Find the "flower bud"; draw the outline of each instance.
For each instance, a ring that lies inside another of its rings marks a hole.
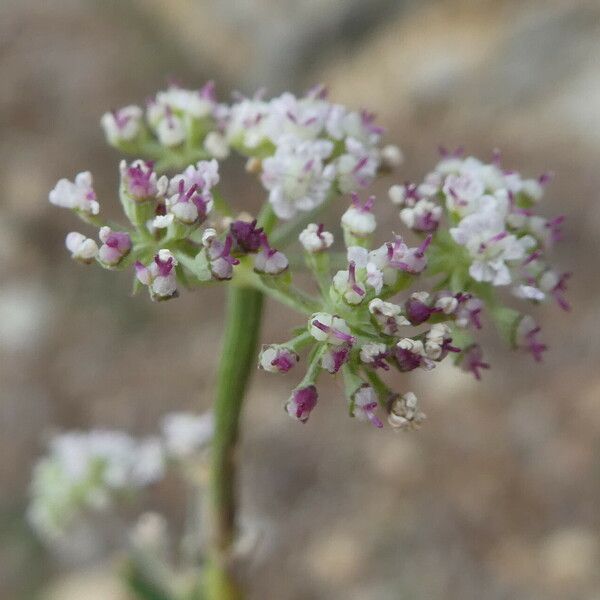
[[[269,372],[278,373],[286,373],[295,366],[299,359],[298,354],[285,346],[272,344],[263,346],[259,357],[259,368]]]
[[[411,430],[418,429],[426,418],[425,414],[419,411],[417,398],[413,392],[408,392],[401,397],[394,400],[390,408],[390,413],[388,417],[388,422],[395,430]]]
[[[289,415],[294,418],[303,423],[307,421],[318,400],[318,396],[316,388],[313,384],[305,387],[296,388],[288,400],[285,407]]]
[[[92,186],[93,182],[92,176],[90,172],[86,171],[76,175],[74,182],[69,181],[65,178],[59,180],[54,188],[49,194],[49,202],[60,207],[72,209],[88,215],[99,215],[100,207],[96,199],[96,194]]]
[[[70,252],[73,259],[86,264],[90,263],[95,259],[98,254],[98,247],[95,241],[78,232],[71,232],[66,236],[65,245]]]
[[[334,239],[333,235],[329,232],[324,230],[323,224],[310,223],[299,235],[299,240],[305,251],[312,253],[322,252],[332,246]]]
[[[125,232],[113,232],[110,227],[105,226],[100,229],[99,238],[103,243],[99,250],[99,257],[100,261],[109,266],[115,266],[131,251],[131,240],[129,234]]]

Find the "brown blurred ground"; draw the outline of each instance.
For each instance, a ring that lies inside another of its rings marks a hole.
[[[551,306],[542,310],[546,338],[552,347],[542,367],[492,346],[493,369],[479,386],[462,374],[441,367],[435,376],[402,378],[397,387],[418,393],[430,418],[420,433],[399,436],[347,420],[339,391],[332,385],[307,427],[297,427],[280,410],[291,382],[258,374],[247,405],[243,451],[243,518],[250,528],[264,529],[262,547],[246,573],[252,599],[451,600],[598,600],[600,596],[600,371],[599,253],[600,209],[600,3],[596,0],[398,2],[230,0],[62,1],[4,0],[0,6],[0,176],[3,206],[0,237],[0,599],[26,598],[66,571],[36,545],[20,520],[31,466],[52,429],[120,426],[135,432],[154,432],[159,417],[168,410],[208,408],[221,324],[221,290],[185,295],[177,302],[153,306],[144,296],[129,298],[129,277],[75,266],[63,250],[63,234],[76,225],[71,216],[47,206],[47,193],[57,179],[91,167],[104,206],[110,205],[116,182],[116,155],[104,145],[98,121],[104,109],[145,99],[172,74],[193,87],[213,77],[224,95],[236,87],[247,93],[265,84],[274,94],[287,87],[299,92],[316,81],[330,83],[334,99],[375,109],[408,158],[399,179],[420,177],[433,163],[438,143],[465,146],[488,157],[493,147],[502,148],[506,164],[533,175],[550,168],[558,174],[548,193],[548,213],[567,213],[567,240],[560,250],[560,267],[577,272],[572,282],[573,313],[564,316]],[[284,339],[288,312],[273,306],[263,339]],[[240,182],[231,178],[224,186],[240,206],[256,207],[260,199],[243,197]],[[163,494],[148,500],[179,518],[179,499]],[[113,593],[96,585],[97,574],[81,597],[111,600]]]

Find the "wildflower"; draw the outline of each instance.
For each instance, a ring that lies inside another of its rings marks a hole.
[[[350,137],[345,140],[345,148],[346,152],[337,158],[335,162],[338,188],[343,193],[348,193],[358,188],[365,188],[372,182],[376,175],[380,160],[379,155],[376,149],[365,147],[362,143]]]
[[[177,261],[171,252],[166,249],[161,249],[149,265],[145,266],[139,261],[135,262],[136,276],[139,282],[149,287],[152,298],[156,300],[165,300],[177,296],[177,283],[175,271]]]
[[[258,251],[262,244],[263,236],[263,228],[256,227],[257,223],[256,219],[249,222],[242,220],[233,221],[230,225],[230,232],[236,244],[236,247],[245,253],[253,253]]]
[[[408,392],[393,401],[389,411],[388,422],[395,430],[410,430],[418,429],[426,418],[425,414],[419,411],[417,398],[413,392]]]
[[[434,361],[428,357],[423,343],[421,340],[409,338],[402,338],[396,345],[394,351],[394,356],[397,368],[402,372],[406,372],[411,371],[417,368],[421,368],[425,370],[432,370],[435,366]]]
[[[99,238],[102,243],[98,253],[99,260],[108,266],[115,266],[131,251],[131,238],[127,232],[112,231],[111,227],[105,226],[100,229]]]
[[[151,161],[135,160],[129,166],[124,159],[120,164],[121,183],[123,191],[127,194],[128,197],[137,202],[142,202],[162,196],[166,192],[168,180],[164,176],[159,178],[155,172]]]
[[[480,345],[476,344],[473,344],[464,349],[461,355],[459,365],[462,370],[472,373],[478,381],[481,379],[480,369],[489,369],[490,365],[483,361],[483,351]]]
[[[285,346],[272,344],[263,346],[259,358],[259,367],[269,372],[274,372],[285,373],[295,366],[299,359],[298,354]]]
[[[429,296],[428,292],[414,292],[405,303],[404,307],[406,316],[412,325],[418,325],[428,320],[431,316],[433,314],[439,310],[438,308],[432,307],[428,304]]]
[[[362,205],[357,194],[353,192],[352,197],[352,204],[342,216],[341,222],[343,227],[354,236],[361,238],[369,235],[375,231],[376,227],[376,222],[374,214],[372,212],[375,200],[374,196],[369,197],[367,201]]]
[[[377,416],[375,412],[378,406],[377,397],[374,389],[369,384],[364,384],[355,391],[352,397],[352,415],[361,420],[369,420],[372,424],[378,428],[382,428],[383,424]]]
[[[266,235],[262,233],[261,248],[257,254],[254,261],[254,270],[258,273],[270,275],[278,275],[287,270],[289,264],[287,258],[282,252],[270,247]]]
[[[345,302],[352,305],[359,304],[363,299],[365,297],[366,291],[363,285],[357,282],[356,277],[356,266],[354,261],[350,261],[348,271],[338,271],[333,279],[333,287],[338,294],[342,297]]]
[[[71,253],[72,258],[80,262],[87,264],[91,263],[95,259],[99,252],[98,247],[95,241],[78,232],[71,232],[66,236],[65,245]]]
[[[263,185],[269,192],[269,200],[276,215],[282,219],[290,219],[299,211],[308,211],[314,209],[325,201],[327,195],[331,189],[335,173],[335,167],[331,165],[325,165],[324,160],[329,157],[333,149],[333,144],[327,140],[301,141],[296,138],[283,138],[278,144],[274,155],[267,158],[262,162],[263,172],[261,178]]]
[[[98,512],[110,507],[119,492],[139,489],[160,479],[164,471],[164,460],[160,442],[155,438],[147,438],[138,442],[123,432],[104,430],[94,430],[88,433],[71,432],[54,437],[51,442],[49,452],[35,467],[31,487],[31,502],[28,512],[29,521],[44,536],[51,539],[59,537],[87,511]]]
[[[345,320],[337,316],[322,312],[313,314],[309,321],[309,333],[318,341],[334,345],[348,344],[353,345],[355,341]]]
[[[386,344],[373,342],[374,343],[367,343],[362,345],[360,352],[360,360],[364,363],[376,368],[381,368],[385,370],[389,370],[389,365],[385,362],[388,357],[388,350]]]
[[[87,171],[76,175],[74,183],[64,178],[58,181],[55,187],[49,194],[49,202],[60,207],[72,209],[88,215],[99,215],[100,207],[96,199],[96,194],[92,186],[93,182],[91,173]]]
[[[214,159],[223,160],[229,156],[230,150],[226,139],[222,134],[215,131],[210,131],[207,135],[204,141],[204,148]]]
[[[381,149],[380,154],[380,168],[387,171],[393,171],[404,162],[404,155],[398,146],[392,144],[388,144]]]
[[[218,184],[220,179],[218,162],[214,159],[209,161],[200,161],[195,165],[190,165],[180,174],[175,175],[169,182],[168,193],[172,195],[179,192],[181,182],[183,181],[185,190],[188,190],[195,185],[197,190],[204,195],[208,194],[212,188]]]
[[[214,229],[206,229],[203,235],[202,242],[205,249],[199,253],[196,260],[203,260],[207,262],[210,273],[208,279],[213,278],[219,280],[228,280],[232,278],[233,274],[233,267],[239,264],[239,260],[231,255],[233,243],[233,239],[231,235],[227,235],[224,241],[219,240]]]
[[[213,202],[212,195],[208,192],[203,192],[195,182],[187,190],[185,186],[186,181],[183,177],[178,180],[178,191],[166,200],[166,208],[167,214],[163,216],[157,216],[153,222],[154,226],[159,228],[167,226],[175,220],[186,225],[197,225],[204,222],[213,208]]]
[[[531,354],[536,361],[541,362],[543,353],[548,347],[537,338],[541,330],[532,317],[525,315],[518,322],[515,334],[515,344],[517,348],[523,349]]]
[[[288,414],[302,423],[306,423],[309,417],[311,412],[315,407],[318,400],[318,396],[316,388],[313,384],[308,386],[296,388],[286,403],[285,407]]]
[[[324,230],[323,224],[310,223],[299,235],[299,240],[305,250],[312,253],[320,252],[329,248],[332,246],[334,239],[333,235],[329,232]]]
[[[384,283],[388,285],[393,285],[397,280],[399,270],[410,274],[417,274],[423,271],[427,265],[427,261],[425,253],[431,241],[431,237],[428,236],[419,247],[409,248],[404,242],[400,236],[396,236],[394,242],[388,242],[370,253],[370,260],[382,271]]]
[[[321,367],[331,374],[337,374],[341,368],[348,360],[350,356],[351,345],[347,344],[343,344],[338,346],[331,346],[326,349],[321,358]]]
[[[167,456],[177,459],[185,459],[194,456],[211,442],[214,430],[214,421],[212,413],[208,412],[198,415],[191,413],[178,412],[165,415],[162,420],[161,428]]]
[[[386,335],[394,336],[399,334],[400,328],[411,324],[402,313],[402,308],[398,305],[375,298],[369,304],[369,311],[377,327]]]
[[[372,259],[371,255],[366,249],[359,246],[350,246],[347,251],[347,256],[349,263],[354,263],[361,280],[364,280],[365,284],[372,288],[378,294],[382,289],[384,281],[383,273]]]
[[[468,273],[477,281],[490,282],[494,285],[507,285],[513,280],[507,262],[516,261],[524,258],[526,248],[531,247],[533,239],[527,236],[519,239],[505,230],[502,215],[496,210],[491,208],[470,215],[461,220],[458,226],[450,229],[450,233],[456,242],[466,247],[473,259]]]
[[[142,130],[143,126],[143,110],[138,106],[134,105],[130,105],[122,108],[105,113],[101,119],[101,124],[103,128],[109,144],[116,146],[124,142],[130,142],[136,138]]]

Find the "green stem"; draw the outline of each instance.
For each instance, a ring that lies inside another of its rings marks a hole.
[[[232,550],[236,533],[236,449],[239,433],[239,421],[247,384],[255,361],[264,295],[255,289],[232,285],[229,290],[226,321],[214,409],[215,419],[215,430],[212,451],[211,480],[211,505],[212,527],[210,564],[207,570],[205,583],[207,600],[238,600],[242,595],[231,574]]]

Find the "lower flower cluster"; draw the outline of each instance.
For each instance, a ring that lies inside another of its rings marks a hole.
[[[162,479],[169,464],[193,460],[211,440],[213,426],[211,414],[197,415],[186,413],[170,413],[163,418],[161,434],[138,440],[119,430],[92,430],[88,432],[74,431],[55,436],[51,441],[48,454],[35,465],[31,489],[31,501],[28,514],[29,522],[44,538],[57,539],[87,514],[106,511],[120,498],[124,498]]]

